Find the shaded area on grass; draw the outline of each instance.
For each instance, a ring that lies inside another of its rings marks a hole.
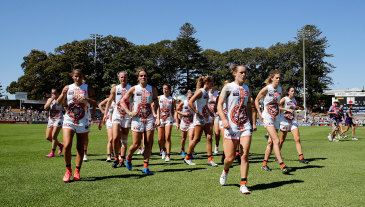
[[[277,188],[286,185],[298,183],[302,183],[305,181],[301,180],[293,179],[294,180],[284,181],[279,181],[270,183],[260,184],[259,184],[249,187],[249,189],[253,191],[256,190],[265,190],[273,188]]]

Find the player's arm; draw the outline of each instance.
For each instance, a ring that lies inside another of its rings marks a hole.
[[[52,97],[48,99],[45,105],[44,106],[44,110],[48,110],[49,109],[52,102],[55,98],[56,97],[52,95]]]
[[[281,111],[285,111],[289,112],[294,113],[294,110],[291,109],[287,109],[283,107],[285,103],[285,98],[282,98],[279,103],[279,108]]]
[[[155,109],[155,105],[156,105],[154,101],[151,106],[152,106],[153,110],[153,114],[155,118],[160,117],[160,109],[158,108],[159,109]],[[157,97],[157,104],[159,104],[159,100],[160,98],[158,95]]]
[[[262,89],[261,90],[258,94],[255,100],[255,106],[257,110],[257,112],[261,120],[263,120],[262,115],[260,108],[260,106],[259,101],[267,94],[268,90],[267,86]]]
[[[158,93],[156,88],[154,86],[153,88],[153,105],[154,103],[153,109],[152,107],[154,113],[158,115],[156,116],[155,125],[158,126],[159,126],[160,122],[159,104],[158,95],[157,95]]]
[[[222,125],[225,129],[229,129],[229,124],[223,109],[223,105],[230,92],[227,84],[226,86],[224,86],[219,96],[217,104],[217,108],[218,114],[220,117],[222,121]]]
[[[110,94],[108,98],[106,99],[107,101],[105,105],[105,110],[106,112],[110,110],[109,109],[111,105],[111,104],[115,98],[116,87],[115,86],[110,90]],[[105,122],[107,117],[107,113],[101,112],[104,114],[103,119],[104,123]],[[99,109],[102,110],[102,107],[101,109],[99,105]]]
[[[135,88],[134,86],[130,88],[122,98],[120,101],[121,105],[123,109],[128,115],[132,117],[132,116],[136,116],[137,115],[137,111],[133,112],[132,113],[126,103],[128,99],[134,96]],[[111,97],[110,95],[109,99]],[[115,95],[115,92],[114,93]]]
[[[66,100],[67,94],[69,87],[68,85],[64,87],[62,91],[60,96],[58,97],[57,102],[56,104],[59,105],[64,104]]]
[[[178,116],[176,108],[176,103],[175,99],[172,99],[172,105],[173,103],[172,108],[172,113],[174,116],[175,121],[176,125],[176,126],[177,131],[180,127],[178,126],[180,125],[179,122]]]
[[[189,106],[192,111],[193,109],[193,112],[197,114],[197,115],[201,120],[203,117],[203,115],[195,108],[194,103],[196,100],[202,97],[202,92],[201,90],[197,90],[191,98],[188,103]]]
[[[257,111],[255,106],[255,102],[253,98],[251,96],[251,102],[252,116],[253,122],[252,120],[253,126],[253,131],[256,131],[257,129],[256,122],[257,124]]]
[[[108,98],[104,100],[98,104],[98,107],[101,112],[101,113],[105,114],[106,110],[103,109],[103,106],[106,105],[107,101],[108,103]]]
[[[181,102],[178,106],[176,112],[178,114],[182,116],[187,116],[190,114],[181,112],[182,111],[184,102]]]

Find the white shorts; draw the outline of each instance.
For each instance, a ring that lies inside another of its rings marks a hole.
[[[152,131],[155,129],[154,117],[151,115],[150,117],[145,120],[145,123],[142,118],[138,117],[133,117],[132,119],[131,126],[131,130],[135,132],[139,132]]]
[[[274,126],[276,130],[279,130],[280,128],[280,117],[276,116],[278,117],[274,118],[270,115],[266,115],[266,117],[264,113],[263,115],[263,123],[265,127],[267,127]]]
[[[297,125],[296,121],[292,121],[291,123],[287,120],[286,119],[282,119],[282,121],[280,123],[280,130],[283,131],[289,131],[289,132],[297,128],[298,128],[298,123]]]
[[[112,121],[109,119],[107,119],[105,126],[106,124],[106,128],[111,129],[112,127]]]
[[[191,124],[192,123],[188,124],[186,123],[182,120],[180,124],[180,130],[183,131],[188,131]]]
[[[232,128],[228,129],[229,130],[225,129],[224,132],[224,138],[228,139],[237,140],[238,140],[242,137],[248,136],[252,136],[252,129],[250,123],[248,128],[248,126],[243,127],[245,128],[244,131],[233,131]]]
[[[49,119],[48,122],[47,126],[48,128],[55,127],[62,127],[63,121],[63,119],[54,119],[56,120]]]
[[[195,113],[193,122],[194,126],[199,125],[199,126],[203,126],[207,123],[205,118],[203,116],[203,119],[200,119]]]
[[[89,114],[85,114],[85,116],[79,120],[76,121],[72,118],[66,113],[66,114],[64,117],[63,124],[63,128],[67,128],[71,129],[77,133],[88,133],[90,129],[90,124],[91,118],[90,120]]]
[[[131,126],[131,121],[128,115],[125,114],[125,115],[120,114],[117,110],[114,110],[112,116],[112,124],[116,123],[120,125],[123,128],[130,128]]]
[[[219,129],[223,129],[225,127],[223,127],[221,118],[218,116],[218,121]]]
[[[222,120],[220,118],[218,122],[219,128],[219,129],[223,129],[224,128],[222,124]]]
[[[87,124],[80,125],[76,125],[72,123],[66,122],[63,123],[63,128],[67,128],[72,130],[76,132],[78,134],[84,133],[88,133],[90,129],[88,122],[87,123]]]
[[[162,121],[162,119],[160,119],[160,123],[159,127],[162,127],[169,126],[173,125],[173,121],[170,120]]]

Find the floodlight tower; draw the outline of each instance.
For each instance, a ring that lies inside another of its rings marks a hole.
[[[304,116],[304,120],[306,121],[307,114],[306,99],[306,75],[305,71],[306,71],[305,52],[305,43],[306,35],[307,37],[310,33],[310,31],[308,30],[303,29],[298,31],[299,35],[302,37],[303,45],[303,105],[305,113]]]
[[[94,49],[95,47],[94,54],[94,73],[96,73],[96,65],[97,49],[97,39],[99,39],[103,37],[103,35],[99,34],[90,34],[91,39],[95,40],[94,45],[95,46]]]

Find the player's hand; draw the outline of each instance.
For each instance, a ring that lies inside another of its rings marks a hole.
[[[181,129],[180,128],[180,124],[176,123],[176,125],[175,125],[177,130]]]
[[[230,128],[229,124],[227,119],[223,119],[225,120],[222,120],[222,124],[223,128],[228,129]]]
[[[201,119],[205,118],[204,117],[201,113],[197,113],[197,116]]]
[[[155,120],[155,125],[158,126],[160,125],[160,120],[158,119]]]
[[[107,120],[107,115],[104,115],[102,121],[104,124]]]
[[[253,131],[257,131],[257,127],[256,124],[253,124],[252,129]]]
[[[102,122],[100,122],[98,126],[98,129],[101,130],[102,128]]]
[[[65,86],[62,91],[62,93],[66,95],[69,89],[69,86]]]

